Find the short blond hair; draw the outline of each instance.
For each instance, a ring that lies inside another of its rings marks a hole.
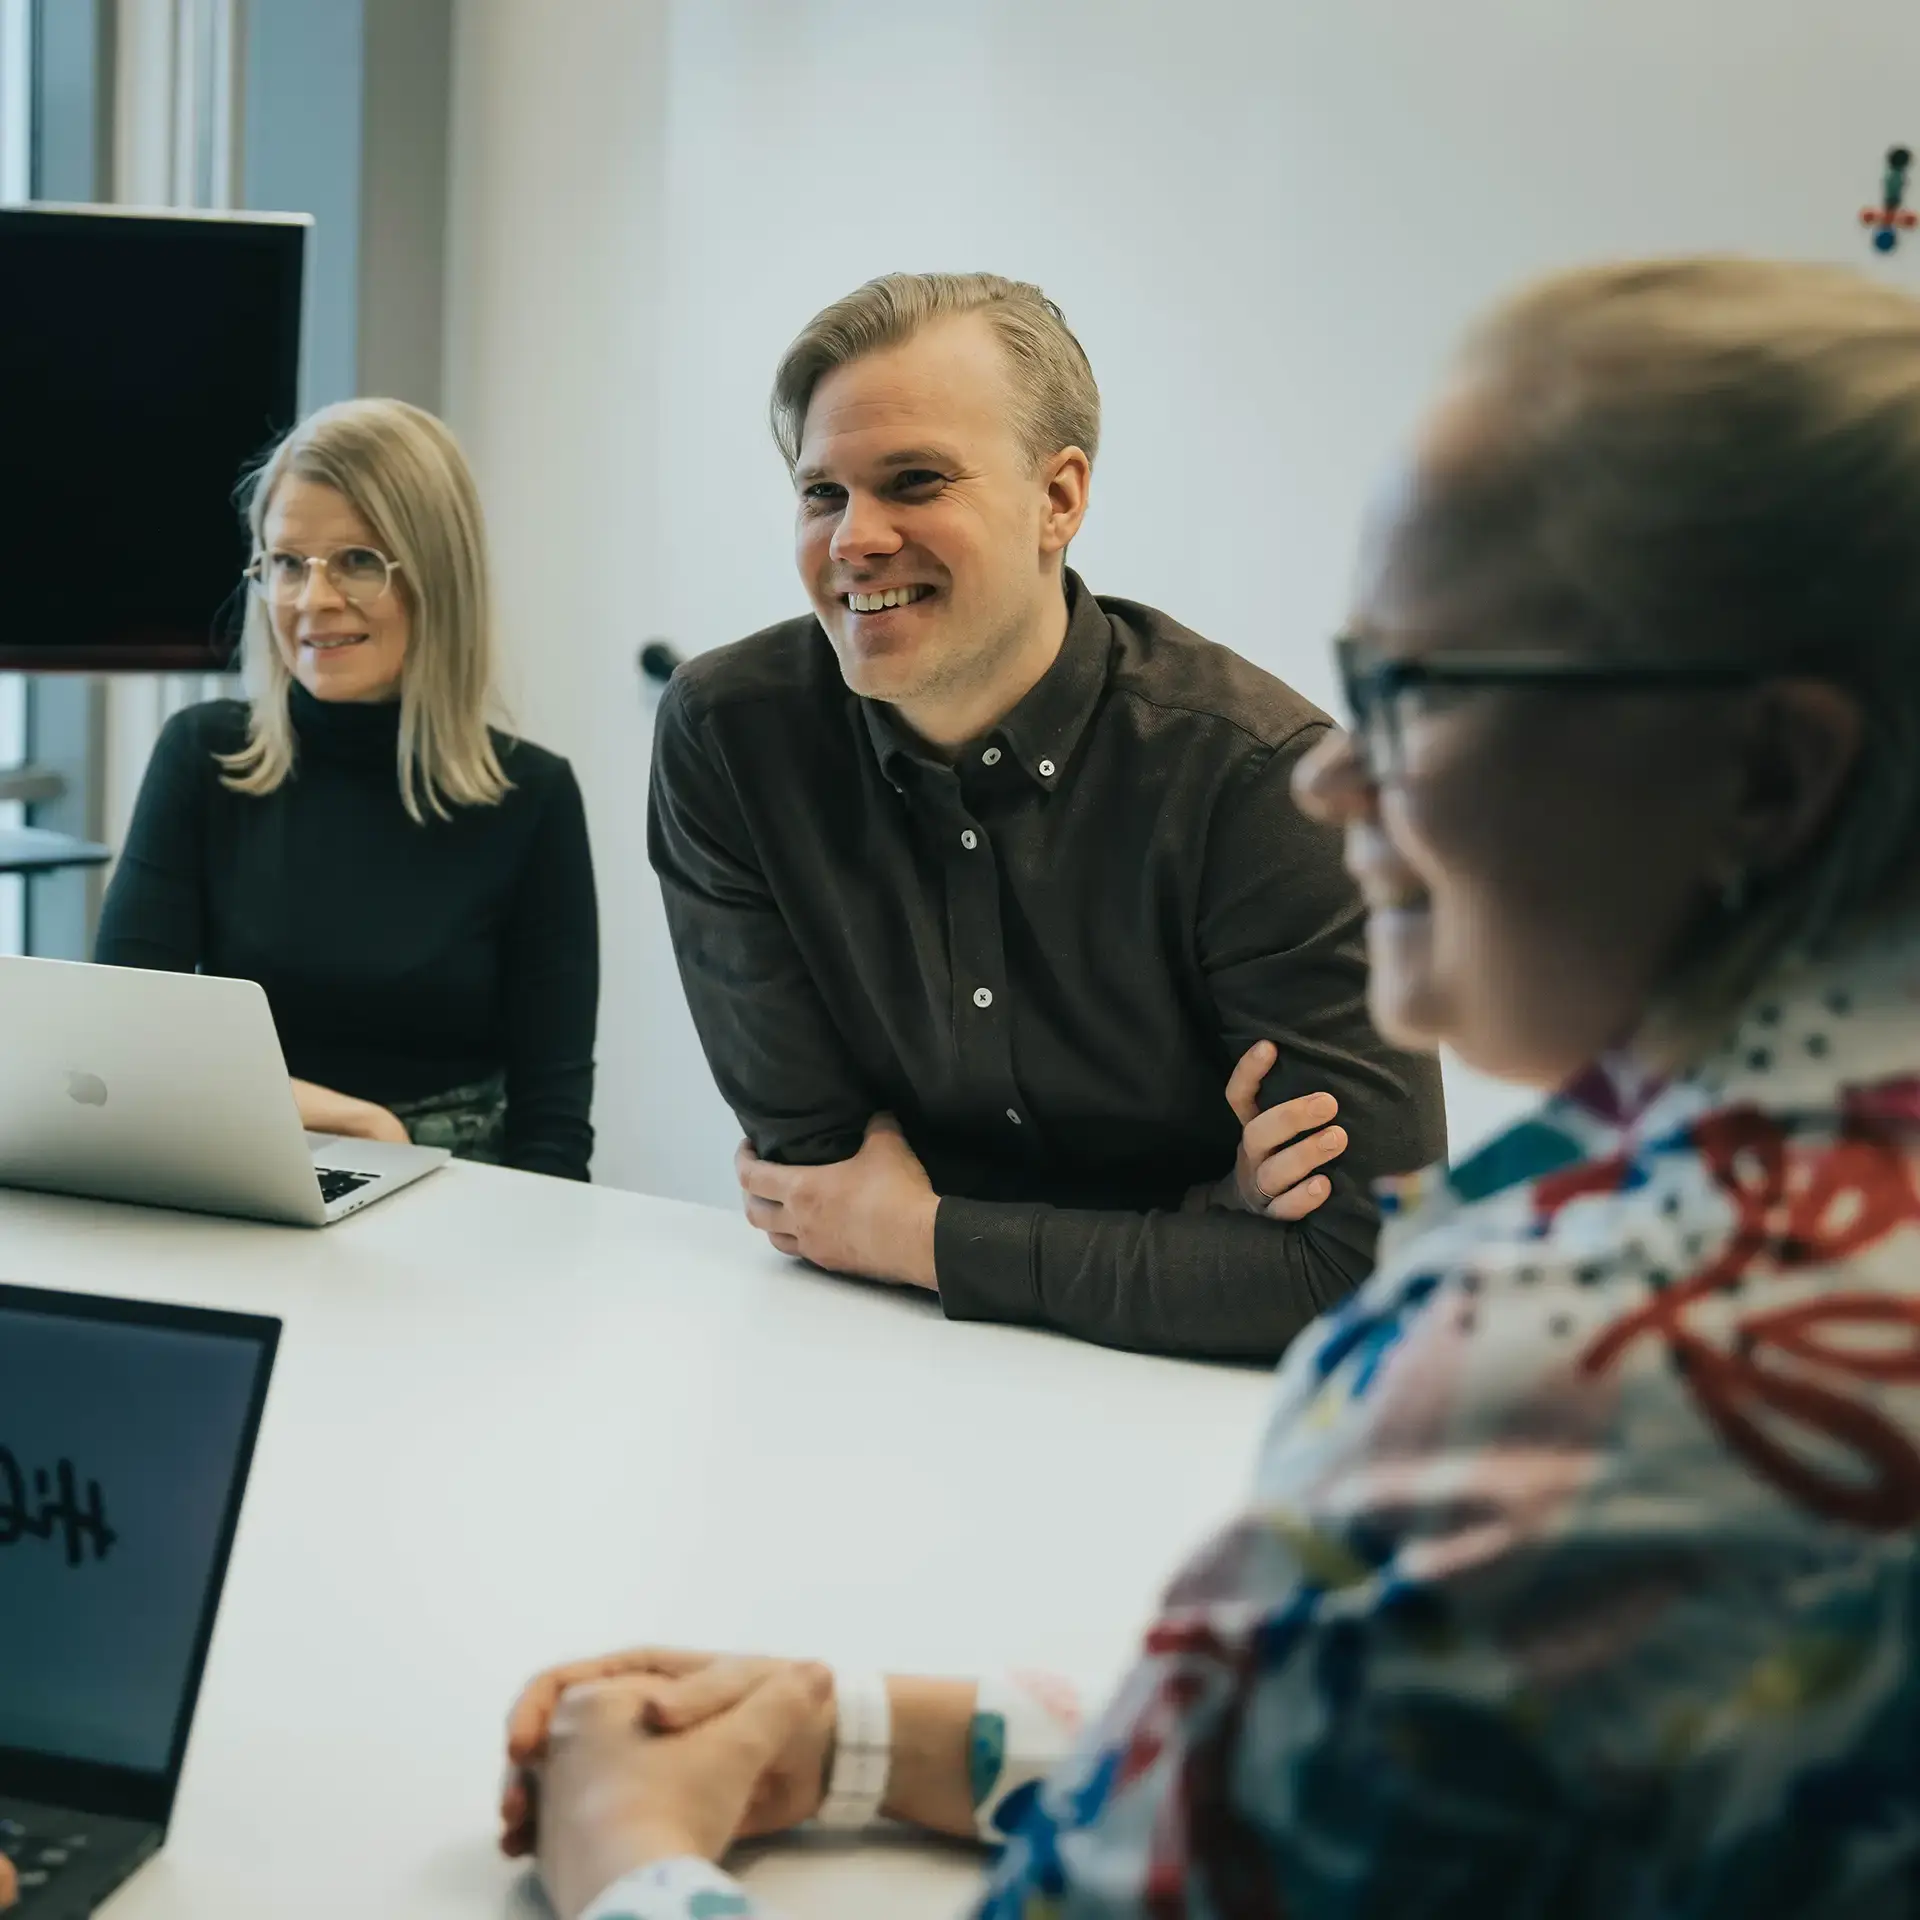
[[[1553,624],[1595,649],[1748,659],[1770,671],[1809,673],[1850,689],[1864,713],[1863,751],[1824,834],[1789,870],[1765,876],[1682,956],[1663,997],[1667,1025],[1683,1038],[1724,1022],[1770,967],[1913,901],[1920,890],[1920,300],[1848,270],[1734,258],[1697,258],[1616,265],[1561,274],[1528,288],[1489,315],[1470,336],[1461,366],[1470,388],[1491,398],[1487,447],[1465,485],[1480,496],[1474,540]]]
[[[770,407],[773,435],[790,471],[797,465],[809,406],[818,383],[831,371],[870,354],[906,342],[932,322],[973,313],[982,314],[1002,346],[1014,392],[1018,436],[1035,468],[1065,449],[1077,446],[1092,462],[1098,450],[1101,399],[1087,356],[1056,305],[1038,286],[987,273],[893,273],[872,280],[816,314],[788,348],[776,372]]]
[[[255,555],[263,551],[265,519],[280,481],[292,476],[332,488],[350,503],[400,570],[397,589],[407,594],[411,630],[401,681],[397,780],[410,817],[449,817],[451,806],[497,804],[510,789],[488,729],[495,694],[495,657],[484,519],[477,489],[456,438],[435,416],[400,400],[368,398],[326,406],[301,421],[242,483],[241,497]],[[250,595],[241,644],[251,699],[248,744],[222,761],[227,787],[260,796],[276,791],[295,768],[296,742],[288,707],[291,680],[264,600]]]

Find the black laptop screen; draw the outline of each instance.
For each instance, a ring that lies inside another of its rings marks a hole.
[[[184,1707],[196,1684],[263,1387],[260,1339],[10,1308],[0,1289],[0,1747],[143,1773],[169,1772]]]

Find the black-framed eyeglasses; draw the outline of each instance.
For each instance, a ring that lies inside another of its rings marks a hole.
[[[1686,691],[1754,685],[1770,671],[1752,663],[1620,657],[1553,651],[1451,651],[1429,656],[1402,658],[1382,654],[1363,638],[1350,634],[1337,637],[1334,644],[1337,671],[1354,733],[1376,778],[1388,778],[1399,771],[1405,718],[1428,711],[1454,692],[1502,689],[1554,689],[1612,691]]]
[[[244,574],[253,591],[274,606],[292,607],[303,597],[312,569],[320,566],[334,589],[352,605],[364,607],[379,599],[388,589],[393,575],[401,570],[400,563],[373,547],[346,546],[326,555],[309,556],[286,550],[268,550],[253,557]]]

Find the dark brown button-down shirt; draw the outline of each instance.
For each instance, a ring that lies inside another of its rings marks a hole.
[[[1093,596],[1069,573],[1070,627],[1057,662],[1003,723],[947,765],[919,746],[887,707],[850,694],[817,621],[793,620],[683,665],[658,711],[649,842],[693,1015],[720,1090],[764,1158],[813,1165],[851,1156],[875,1110],[896,1113],[939,1194],[935,1268],[948,1315],[1046,1325],[1109,1344],[1168,1353],[1269,1358],[1365,1275],[1377,1227],[1370,1180],[1425,1164],[1445,1150],[1437,1066],[1384,1046],[1366,1018],[1361,913],[1333,834],[1304,820],[1288,794],[1292,768],[1328,719],[1273,677],[1143,605]],[[1323,1089],[1336,1095],[1350,1139],[1325,1206],[1296,1226],[1224,1209],[1182,1210],[1183,1194],[1230,1171],[1240,1131],[1222,1089],[1241,1052],[1264,1036],[1280,1049],[1262,1103]]]

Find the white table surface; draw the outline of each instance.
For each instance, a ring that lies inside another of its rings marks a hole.
[[[285,1330],[169,1845],[104,1911],[113,1920],[472,1920],[541,1910],[525,1879],[492,1850],[503,1712],[525,1675],[555,1660],[646,1641],[802,1653],[891,1669],[958,1672],[1029,1663],[1104,1681],[1122,1664],[1160,1583],[1186,1548],[1229,1512],[1248,1472],[1266,1396],[1264,1375],[1113,1354],[1043,1334],[946,1323],[926,1298],[836,1281],[785,1262],[740,1220],[705,1208],[460,1165],[322,1232],[0,1192],[0,1279],[278,1314]],[[775,1848],[748,1867],[749,1882],[800,1920],[937,1920],[964,1902],[973,1859],[920,1843],[860,1851],[819,1842]]]

